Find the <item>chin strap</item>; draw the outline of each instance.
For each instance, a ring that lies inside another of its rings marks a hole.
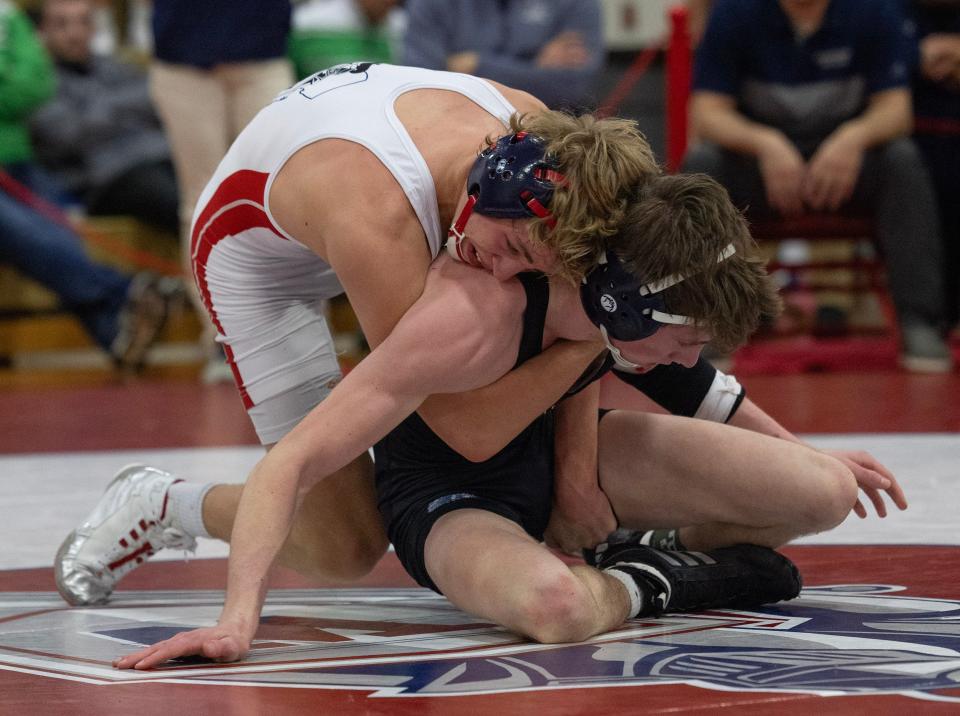
[[[464,232],[466,224],[473,212],[474,207],[477,201],[477,196],[470,193],[463,208],[458,216],[448,230],[448,236],[446,244],[447,252],[455,259],[464,263],[469,263],[464,255],[462,254],[461,247],[462,242],[465,237]]]
[[[619,348],[613,345],[610,340],[606,328],[600,325],[599,329],[611,357],[616,365],[616,369],[623,371],[621,372],[639,373],[643,370],[641,366],[632,362],[625,358]]]

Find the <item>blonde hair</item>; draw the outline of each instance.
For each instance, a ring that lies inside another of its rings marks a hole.
[[[564,112],[549,110],[541,113],[511,116],[510,127],[512,132],[526,131],[545,140],[548,152],[567,181],[557,186],[548,208],[557,222],[553,229],[542,219],[533,220],[529,238],[552,249],[559,259],[558,275],[577,282],[596,264],[603,250],[603,239],[614,235],[623,219],[636,186],[661,172],[650,146],[634,121],[614,118],[598,119],[590,115],[575,116]]]
[[[763,320],[773,320],[781,311],[781,301],[750,234],[746,220],[731,202],[725,189],[709,176],[698,174],[660,176],[645,182],[635,194],[619,233],[610,240],[610,246],[631,273],[646,282],[657,281],[672,275],[683,275],[686,279],[663,291],[663,297],[668,312],[692,317],[712,334],[712,343],[725,352],[742,345]],[[717,261],[721,253],[731,243],[736,253],[722,261]]]

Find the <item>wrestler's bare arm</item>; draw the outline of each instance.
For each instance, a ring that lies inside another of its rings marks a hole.
[[[516,355],[522,329],[523,291],[517,282],[501,283],[489,275],[443,260],[432,268],[424,296],[410,309],[386,340],[365,359],[312,411],[257,464],[246,483],[232,535],[227,598],[222,620],[237,625],[252,637],[266,587],[266,575],[288,532],[300,497],[317,482],[350,462],[406,418],[429,394],[472,389],[493,380],[510,369]]]
[[[121,668],[149,669],[169,659],[199,653],[223,662],[243,658],[255,633],[266,590],[268,572],[291,527],[300,498],[315,484],[359,455],[409,415],[429,393],[469,389],[490,381],[510,369],[517,352],[522,331],[523,289],[516,281],[504,284],[485,273],[443,260],[432,269],[424,295],[407,313],[387,338],[254,467],[243,491],[232,532],[226,603],[216,626],[181,633],[118,661]]]

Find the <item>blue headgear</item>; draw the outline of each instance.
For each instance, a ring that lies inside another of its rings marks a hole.
[[[522,131],[501,138],[480,153],[468,176],[467,187],[468,199],[460,214],[448,231],[447,249],[456,257],[465,260],[458,252],[465,225],[473,211],[496,218],[518,218],[541,217],[553,228],[556,222],[548,208],[556,185],[564,183],[565,179],[557,169],[556,161],[546,153],[546,142],[540,137]]]
[[[523,218],[535,216],[551,219],[548,208],[556,184],[563,181],[554,159],[546,154],[546,144],[543,139],[525,132],[500,137],[497,142],[481,152],[469,174],[467,182],[467,193],[478,197],[473,210],[484,215],[500,218]]]
[[[622,368],[633,369],[637,367],[622,357],[619,350],[610,344],[610,338],[625,342],[641,340],[651,336],[664,324],[687,325],[694,323],[694,318],[667,313],[662,292],[685,279],[683,275],[671,275],[659,281],[647,283],[628,272],[613,250],[607,250],[598,264],[583,279],[580,290],[582,304],[586,314],[600,330],[614,359]],[[729,244],[718,256],[718,264],[735,253],[735,245]]]

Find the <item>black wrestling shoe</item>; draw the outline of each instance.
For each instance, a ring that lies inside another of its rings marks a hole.
[[[795,598],[800,593],[802,582],[798,569],[788,558],[767,547],[745,544],[702,552],[661,550],[645,546],[632,544],[621,547],[610,546],[599,556],[599,568],[604,571],[613,570],[632,576],[646,597],[640,615],[644,616],[667,612],[683,612],[723,608],[746,609]]]
[[[627,528],[618,528],[607,536],[606,540],[593,548],[584,549],[582,555],[585,562],[591,566],[597,566],[602,559],[606,550],[613,548],[621,548],[627,546],[647,546],[662,550],[682,550],[686,549],[679,542],[679,529],[634,530]]]

